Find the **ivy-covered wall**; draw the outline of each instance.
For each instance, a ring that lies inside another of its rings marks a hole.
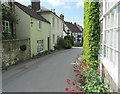
[[[93,61],[94,60],[98,60],[99,51],[100,47],[99,43],[100,41],[100,27],[99,16],[100,12],[99,9],[100,5],[99,2],[84,2],[84,40],[83,47],[83,51],[86,61],[88,64],[89,66],[89,62]],[[92,63],[93,65],[91,66],[96,66],[98,65]]]

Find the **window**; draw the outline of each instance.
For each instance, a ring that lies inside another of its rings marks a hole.
[[[42,28],[41,27],[41,23],[42,22],[38,21],[38,29]]]
[[[37,40],[38,47],[37,48],[37,52],[39,53],[44,51],[44,41],[42,40]]]
[[[3,32],[6,31],[10,32],[9,31],[9,21],[3,21]]]

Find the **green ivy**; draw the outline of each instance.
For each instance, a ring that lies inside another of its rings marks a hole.
[[[100,5],[99,2],[84,2],[84,33],[83,37],[84,36],[83,51],[87,64],[89,65],[89,63],[93,60],[98,60],[99,51],[100,47],[99,43],[100,41],[100,27],[99,16],[100,12],[99,9]],[[92,67],[92,65],[89,66]]]

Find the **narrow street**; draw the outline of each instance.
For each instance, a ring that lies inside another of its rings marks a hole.
[[[75,75],[72,68],[72,64],[70,63],[73,63],[78,54],[81,54],[82,50],[81,48],[71,48],[73,49],[59,51],[49,55],[42,57],[38,59],[35,59],[29,60],[21,64],[17,65],[14,66],[6,71],[3,72],[3,92],[64,92],[64,88],[67,87],[66,80],[66,79],[70,78],[73,79],[74,75]]]

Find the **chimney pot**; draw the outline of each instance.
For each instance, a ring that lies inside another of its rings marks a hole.
[[[40,10],[40,0],[31,0],[31,5],[33,10],[36,11]]]
[[[62,14],[61,13],[60,17],[63,21],[64,19],[64,15]]]

